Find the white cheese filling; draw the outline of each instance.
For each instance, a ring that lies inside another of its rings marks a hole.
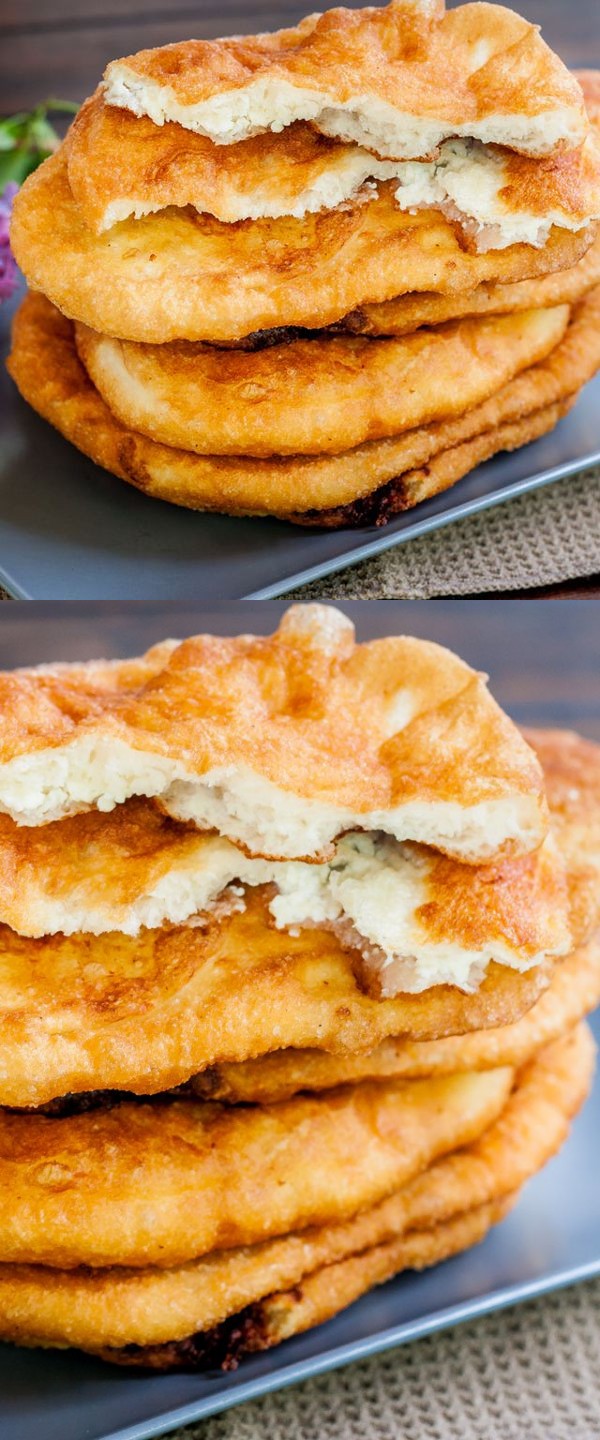
[[[147,115],[159,126],[170,120],[210,138],[218,144],[231,144],[268,129],[277,133],[298,120],[313,122],[324,134],[361,145],[382,158],[416,158],[431,155],[444,140],[454,135],[499,144],[536,156],[551,153],[562,141],[575,147],[585,136],[585,121],[576,107],[558,106],[543,108],[537,114],[497,112],[460,125],[436,117],[411,114],[372,94],[358,94],[343,102],[332,95],[265,73],[250,83],[194,103],[182,103],[172,86],[142,75],[122,61],[114,61],[108,67],[105,84],[105,101],[140,116]]]
[[[502,152],[476,140],[455,138],[444,141],[434,160],[381,160],[359,147],[341,151],[320,174],[294,195],[258,178],[248,187],[232,185],[226,195],[220,195],[214,213],[224,223],[288,216],[299,219],[309,213],[334,209],[358,197],[366,203],[377,197],[377,183],[391,180],[399,182],[394,194],[400,210],[410,213],[423,209],[438,210],[472,237],[478,251],[501,249],[520,243],[543,247],[554,225],[578,232],[600,216],[598,207],[588,217],[573,213],[558,205],[540,214],[511,208],[501,197],[508,178]],[[102,230],[130,217],[138,218],[165,207],[136,196],[133,190],[130,196],[112,202],[103,213]]]
[[[418,911],[432,898],[428,888],[432,857],[377,834],[352,833],[339,840],[334,857],[328,863],[280,862],[249,858],[221,837],[207,837],[199,854],[175,865],[133,903],[121,904],[109,894],[105,901],[94,884],[87,897],[85,881],[68,901],[55,899],[40,889],[31,911],[38,923],[51,931],[100,933],[113,928],[135,936],[142,926],[155,927],[165,923],[198,923],[198,917],[223,908],[244,909],[244,886],[268,885],[273,887],[267,903],[275,926],[294,934],[307,927],[331,928],[345,945],[361,952],[367,969],[378,977],[383,995],[418,991],[447,982],[469,991],[478,986],[491,960],[523,970],[542,962],[547,952],[524,956],[504,938],[491,934],[482,948],[470,950],[453,941],[432,939]]]
[[[545,244],[554,225],[574,231],[584,228],[597,214],[584,218],[558,206],[541,214],[511,208],[501,197],[508,177],[506,164],[501,153],[476,141],[453,139],[443,145],[436,159],[429,161],[410,161],[398,167],[399,187],[394,193],[401,210],[411,212],[423,209],[439,209],[450,219],[466,226],[474,238],[478,250],[499,249],[523,242],[538,247]]]
[[[412,799],[391,807],[364,812],[291,793],[245,766],[219,767],[199,776],[186,771],[185,764],[164,755],[138,750],[118,738],[90,732],[67,745],[22,755],[0,766],[0,808],[20,824],[38,825],[92,808],[108,812],[131,796],[159,797],[166,811],[176,819],[194,822],[199,828],[215,830],[255,854],[291,859],[322,855],[340,833],[350,830],[383,831],[399,841],[412,840],[447,852],[457,858],[476,862],[493,856],[509,841],[526,851],[535,848],[543,838],[543,825],[537,795],[517,794],[467,805],[455,801]]]

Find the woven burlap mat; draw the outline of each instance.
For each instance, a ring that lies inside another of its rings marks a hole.
[[[593,1281],[423,1340],[246,1405],[175,1433],[179,1440],[322,1440],[589,1440],[600,1435],[600,1281]]]
[[[430,598],[436,596],[465,596],[485,591],[518,591],[593,575],[600,571],[600,468],[579,474],[514,499],[394,548],[372,559],[293,591],[296,598]]]

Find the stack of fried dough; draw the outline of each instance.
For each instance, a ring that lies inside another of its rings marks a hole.
[[[32,290],[16,318],[10,372],[28,402],[96,463],[151,495],[194,509],[279,517],[315,527],[378,523],[448,487],[493,453],[516,448],[552,429],[600,366],[600,77],[593,72],[571,75],[532,25],[501,5],[467,3],[446,13],[442,0],[394,0],[386,9],[334,10],[273,34],[175,44],[112,62],[59,149],[25,184],[15,204],[11,243]]]
[[[121,1365],[167,1369],[235,1365],[243,1353],[268,1347],[329,1317],[402,1269],[420,1269],[475,1244],[509,1210],[522,1186],[559,1148],[592,1080],[593,1044],[583,1018],[600,999],[600,750],[571,733],[521,734],[494,702],[483,679],[447,650],[421,640],[393,637],[358,646],[349,620],[332,608],[308,606],[288,610],[275,635],[162,642],[140,659],[16,671],[0,675],[0,893],[2,982],[0,1000],[0,1338],[24,1345],[77,1347]]]

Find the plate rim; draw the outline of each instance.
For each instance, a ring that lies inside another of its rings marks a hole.
[[[106,1432],[96,1440],[154,1440],[179,1428],[224,1412],[263,1396],[333,1371],[445,1330],[591,1279],[600,1276],[600,1253],[595,1259],[525,1282],[504,1287],[445,1308],[416,1320],[403,1323],[280,1368],[213,1397],[204,1397],[150,1420]]]
[[[333,573],[338,574],[368,559],[465,518],[499,506],[525,493],[532,493],[590,468],[600,465],[600,448],[586,455],[513,482],[503,488],[469,501],[465,501],[451,509],[406,526],[402,531],[382,535],[365,544],[361,548],[303,570],[287,580],[269,585],[243,595],[241,601],[278,599],[296,587],[322,578]]]

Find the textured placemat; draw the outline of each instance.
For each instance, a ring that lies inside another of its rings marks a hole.
[[[430,598],[436,596],[465,596],[484,591],[517,591],[593,575],[600,569],[600,468],[575,475],[423,536],[340,573],[296,589],[293,593],[296,598]]]
[[[526,1440],[589,1440],[600,1435],[600,1281],[593,1281],[423,1340],[287,1390],[281,1391],[173,1434],[179,1440],[305,1440]]]

